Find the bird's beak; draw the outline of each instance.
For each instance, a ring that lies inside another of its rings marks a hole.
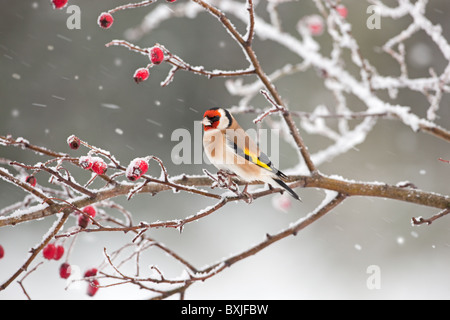
[[[206,116],[204,119],[203,117],[202,124],[205,126],[211,126],[211,122]]]

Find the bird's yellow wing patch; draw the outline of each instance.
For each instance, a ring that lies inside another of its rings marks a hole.
[[[265,162],[259,157],[254,153],[250,152],[251,151],[247,148],[244,149],[245,158],[249,161],[267,170],[272,171],[272,168],[270,167],[271,163],[270,160],[267,162]],[[269,159],[266,156],[267,160]]]

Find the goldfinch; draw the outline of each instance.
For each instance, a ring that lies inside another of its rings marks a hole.
[[[228,110],[221,108],[212,108],[205,112],[202,122],[204,130],[203,144],[206,155],[213,165],[220,170],[236,175],[245,182],[258,181],[267,183],[271,186],[277,184],[287,191],[294,198],[301,201],[300,197],[282,180],[288,177],[275,167],[274,167],[268,156],[261,151],[256,143],[248,136]]]

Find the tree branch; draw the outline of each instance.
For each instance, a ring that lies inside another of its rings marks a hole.
[[[441,209],[445,209],[450,207],[450,197],[420,190],[379,183],[368,183],[348,181],[340,178],[329,177],[319,174],[312,176],[295,175],[288,177],[287,181],[291,183],[291,187],[317,188],[335,191],[350,196],[359,196],[378,197],[406,202]],[[179,178],[172,178],[169,183],[165,184],[161,183],[151,183],[146,185],[141,188],[140,193],[146,193],[155,194],[169,190],[176,186],[182,190],[187,191],[194,191],[193,187],[206,187],[211,186],[211,181],[209,177],[205,176],[188,176],[184,175]],[[23,215],[6,216],[0,219],[0,227],[43,218],[59,212],[69,213],[73,211],[67,204],[56,204],[56,203],[43,209],[40,208]],[[72,202],[72,205],[80,208],[100,202],[104,200],[127,195],[136,185],[124,184],[119,183],[117,186],[97,192],[96,197],[83,197]],[[254,199],[282,191],[278,188],[255,192],[252,195]],[[154,227],[172,227],[177,227],[175,222],[168,223],[156,223]],[[242,196],[229,196],[227,201],[234,201],[242,199]],[[208,194],[213,198],[221,199],[221,195]],[[252,182],[251,185],[263,184],[261,182]],[[247,184],[242,182],[236,182],[240,185]],[[208,193],[202,191],[202,196]]]

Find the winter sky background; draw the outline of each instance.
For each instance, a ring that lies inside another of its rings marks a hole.
[[[69,30],[66,26],[67,12],[53,10],[47,1],[10,1],[0,0],[0,134],[26,138],[32,143],[81,157],[82,151],[68,150],[66,140],[72,133],[94,145],[110,151],[124,164],[137,157],[155,154],[164,161],[170,175],[202,173],[202,165],[174,165],[171,160],[171,150],[178,143],[171,140],[171,133],[179,127],[193,132],[194,122],[200,120],[205,110],[212,107],[230,107],[238,101],[226,91],[223,78],[211,79],[180,71],[168,87],[159,87],[171,67],[164,64],[151,69],[149,81],[137,84],[132,79],[134,71],[148,64],[146,57],[121,47],[106,48],[104,44],[114,39],[123,39],[127,29],[140,23],[151,7],[119,12],[111,30],[101,30],[95,20],[100,13],[125,2],[68,0],[81,8],[81,30]],[[412,227],[410,221],[412,217],[434,215],[436,210],[383,199],[352,198],[294,237],[284,239],[205,282],[193,285],[186,293],[186,299],[425,299],[450,297],[450,219],[445,217],[428,226]],[[320,166],[321,172],[361,181],[380,181],[391,184],[409,180],[421,189],[449,194],[450,166],[436,159],[450,159],[449,144],[424,133],[413,133],[411,129],[394,120],[381,120],[362,145]],[[294,203],[286,213],[276,210],[269,196],[249,206],[243,203],[229,205],[207,218],[187,226],[181,234],[174,230],[151,230],[154,237],[183,255],[188,261],[200,267],[245,249],[262,240],[267,233],[275,233],[314,209],[322,200],[324,193],[316,190],[297,189],[304,203]],[[239,69],[247,66],[241,52],[216,20],[205,13],[194,20],[182,18],[163,22],[159,28],[138,41],[138,46],[147,47],[160,43],[194,65],[203,65],[208,69]],[[354,35],[366,56],[379,68],[380,73],[389,73],[397,65],[377,48],[409,24],[405,19],[395,22],[382,20],[382,30],[366,29],[366,1],[342,1],[348,7]],[[166,192],[155,196],[141,195],[128,202],[124,199],[117,200],[132,211],[136,221],[152,221],[186,217],[213,203],[191,195]],[[54,216],[43,220],[0,229],[0,243],[5,249],[5,257],[0,260],[0,283],[16,271],[26,258],[28,249],[38,242],[54,221]],[[58,276],[59,262],[49,261],[23,282],[31,297],[37,299],[88,299],[83,286],[72,285],[65,291],[66,282]],[[311,111],[320,103],[331,103],[313,69],[303,74],[284,79],[276,85],[293,110]],[[105,245],[111,251],[132,240],[131,234],[81,234],[70,261],[83,271],[102,262]],[[428,76],[429,67],[440,70],[447,65],[426,35],[421,33],[406,43],[411,77]],[[264,68],[268,73],[297,57],[271,43],[256,41],[255,50]],[[303,0],[280,8],[289,32],[295,33],[295,25],[301,16],[317,12],[312,1]],[[445,38],[450,40],[450,3],[445,0],[430,0],[428,10],[431,21],[442,25]],[[118,286],[99,290],[95,299],[139,299],[149,297],[133,287]],[[23,193],[11,184],[0,181],[0,208],[21,200]],[[13,148],[0,147],[0,156],[31,164],[43,160],[32,153]],[[421,95],[399,94],[399,103],[410,106],[420,115],[425,115],[427,102]],[[173,277],[181,272],[162,254],[145,256],[149,264],[156,264]],[[281,144],[280,165],[282,170],[295,165],[295,153],[288,144]],[[367,285],[369,266],[378,266],[381,273],[381,288],[371,290]],[[0,299],[26,299],[25,295],[16,283],[0,294]],[[439,124],[450,129],[449,98],[442,99]],[[238,120],[243,127],[252,127],[254,115],[241,115]],[[324,141],[305,135],[305,142],[313,150]],[[152,168],[159,176],[159,169],[155,164]]]

